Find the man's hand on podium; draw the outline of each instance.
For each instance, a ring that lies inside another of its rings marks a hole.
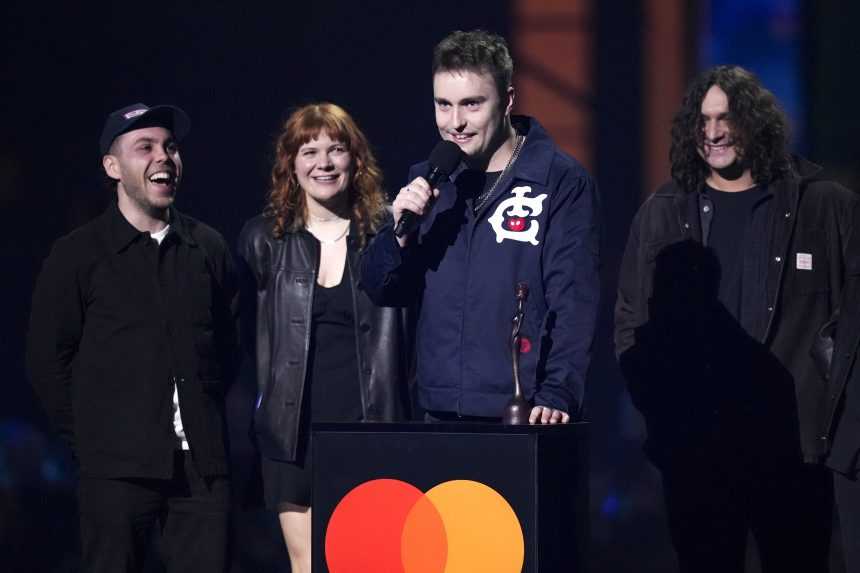
[[[545,424],[568,423],[570,418],[569,414],[563,411],[545,406],[534,406],[530,412],[529,421],[530,424]]]

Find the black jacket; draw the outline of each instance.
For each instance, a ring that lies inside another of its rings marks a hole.
[[[131,227],[114,203],[98,218],[57,241],[44,264],[34,292],[26,355],[32,384],[54,425],[79,458],[81,475],[92,477],[171,478],[175,450],[179,444],[173,428],[173,387],[177,386],[185,433],[199,471],[205,475],[227,474],[224,393],[234,374],[237,351],[238,286],[230,252],[223,238],[211,228],[172,209],[170,230],[160,247],[146,234]]]
[[[798,175],[771,184],[764,232],[753,233],[754,244],[737,245],[744,253],[744,266],[752,270],[745,286],[758,285],[744,303],[761,306],[752,314],[763,318],[743,327],[717,301],[719,270],[713,253],[707,247],[707,204],[701,192],[686,193],[670,183],[660,189],[643,204],[633,221],[621,268],[615,314],[615,347],[634,402],[645,418],[649,434],[648,450],[657,462],[670,462],[673,455],[691,448],[715,446],[732,453],[740,449],[817,460],[823,455],[819,432],[826,392],[808,352],[818,327],[829,318],[838,303],[843,284],[845,243],[851,229],[855,195],[837,184],[817,178],[820,168],[801,159],[795,165]]]
[[[261,453],[269,458],[289,461],[295,459],[307,374],[308,353],[310,348],[312,304],[320,255],[320,243],[306,231],[288,233],[280,240],[273,239],[271,218],[259,216],[245,223],[239,239],[239,255],[241,260],[243,332],[248,336],[247,345],[255,349],[258,391],[254,416],[254,428]],[[407,379],[411,349],[405,309],[374,306],[357,281],[360,255],[353,228],[348,238],[348,258],[354,304],[358,365],[357,380],[360,385],[364,419],[370,421],[390,421],[404,417],[408,403]]]
[[[847,475],[860,469],[858,454],[860,450],[860,368],[857,364],[857,356],[860,349],[860,231],[860,207],[855,212],[854,232],[848,244],[847,254],[846,282],[840,306],[835,315],[821,330],[812,355],[818,360],[827,381],[827,395],[819,435],[822,447],[828,455],[825,460],[826,465]]]

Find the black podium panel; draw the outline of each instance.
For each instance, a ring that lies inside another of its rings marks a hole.
[[[585,571],[585,544],[587,537],[588,509],[586,423],[546,426],[510,426],[466,423],[406,424],[361,423],[313,425],[314,477],[312,527],[314,572],[328,571],[327,550],[333,573],[480,573],[484,570],[499,573],[499,560],[503,558],[507,571],[548,572]],[[473,550],[468,546],[474,534],[483,536]],[[514,564],[519,543],[522,569]]]

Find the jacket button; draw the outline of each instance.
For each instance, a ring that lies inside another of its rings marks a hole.
[[[371,328],[369,324],[367,323],[362,323],[360,326],[361,333],[362,332],[369,332]]]
[[[371,376],[372,370],[369,368],[365,368],[363,371],[364,374],[369,376],[370,374]]]
[[[773,312],[773,306],[768,306],[767,308],[768,312]]]
[[[780,256],[777,256],[774,258],[775,262],[780,263],[782,259]]]
[[[703,212],[705,213],[709,213],[711,209],[709,205],[705,205],[703,208]]]

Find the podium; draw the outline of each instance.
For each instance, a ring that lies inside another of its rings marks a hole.
[[[312,559],[314,572],[349,573],[505,573],[509,572],[552,573],[585,571],[588,513],[587,423],[525,426],[460,422],[456,423],[331,423],[313,424],[313,466]]]

